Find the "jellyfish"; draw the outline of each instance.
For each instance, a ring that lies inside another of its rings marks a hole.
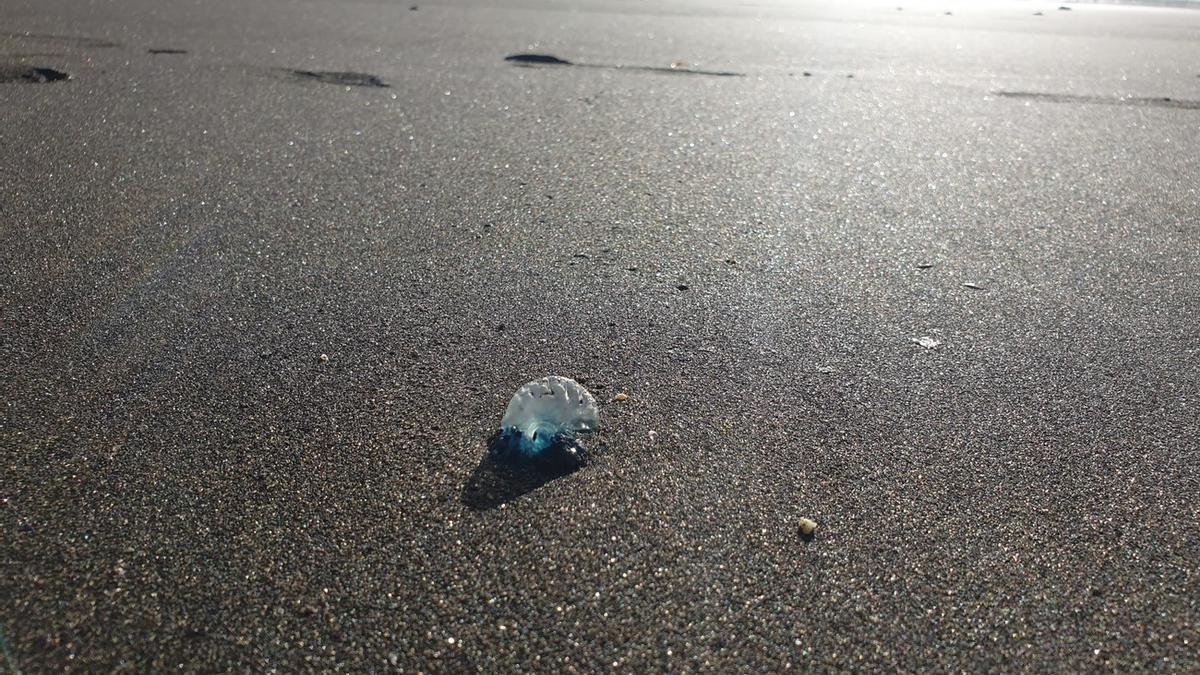
[[[549,376],[527,383],[519,388],[510,400],[501,423],[498,454],[509,460],[548,460],[560,455],[577,458],[582,448],[578,439],[580,435],[595,432],[599,427],[599,414],[595,398],[581,385],[569,377]]]

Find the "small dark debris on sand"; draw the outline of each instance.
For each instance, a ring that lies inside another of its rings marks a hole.
[[[70,74],[50,68],[37,67],[20,65],[0,65],[0,83],[46,83],[66,80],[70,79]]]
[[[608,69],[622,71],[637,71],[683,75],[718,76],[722,77],[731,76],[740,77],[744,74],[727,71],[711,71],[694,69],[682,66],[681,62],[677,61],[666,67],[652,66],[620,65],[573,62],[546,54],[514,54],[505,57],[505,61],[513,62],[515,65],[528,67],[537,65],[560,66],[573,66],[583,68]]]
[[[505,57],[505,60],[518,63],[530,63],[556,65],[572,65],[572,62],[547,54],[513,54]]]
[[[291,70],[292,74],[300,79],[311,80],[325,83],[349,86],[380,87],[386,88],[390,86],[377,76],[365,73],[345,71],[325,71]]]
[[[176,55],[183,54],[188,54],[187,50],[174,48],[149,48],[146,53],[153,54],[161,54],[168,55],[172,54]]]
[[[1063,94],[1040,92],[996,91],[996,95],[1001,97],[1030,99],[1058,103],[1075,103],[1132,106],[1146,106],[1196,110],[1200,110],[1200,100],[1177,99],[1170,97],[1130,97]]]

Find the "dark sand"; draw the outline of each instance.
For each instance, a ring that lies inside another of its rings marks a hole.
[[[192,670],[773,671],[780,669],[1196,670],[1200,632],[1200,109],[1114,99],[1200,101],[1200,12],[1038,4],[744,4],[517,0],[402,3],[310,1],[9,0],[0,5],[0,63],[68,72],[71,80],[0,83],[0,383],[0,626],[12,663],[23,670]],[[499,476],[480,460],[514,388],[546,373],[576,377],[607,403],[592,465],[564,476]],[[522,52],[612,68],[506,63]],[[802,516],[821,523],[809,542],[798,531]],[[672,66],[744,77],[664,72]]]

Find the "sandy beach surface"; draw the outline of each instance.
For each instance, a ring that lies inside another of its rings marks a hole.
[[[1200,668],[1200,11],[1030,2],[821,2],[229,0],[8,0],[0,5],[0,580],[2,660],[11,670],[741,672],[793,669],[1069,671]],[[578,379],[601,401],[602,431],[588,440],[591,464],[575,472],[512,474],[483,460],[509,397],[522,382],[553,373]]]

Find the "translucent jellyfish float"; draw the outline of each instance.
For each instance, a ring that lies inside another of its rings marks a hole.
[[[578,382],[566,377],[548,376],[525,384],[519,388],[510,400],[501,423],[501,430],[492,449],[498,457],[509,461],[568,462],[582,462],[581,447],[577,436],[597,431],[599,427],[599,414],[595,398]]]

